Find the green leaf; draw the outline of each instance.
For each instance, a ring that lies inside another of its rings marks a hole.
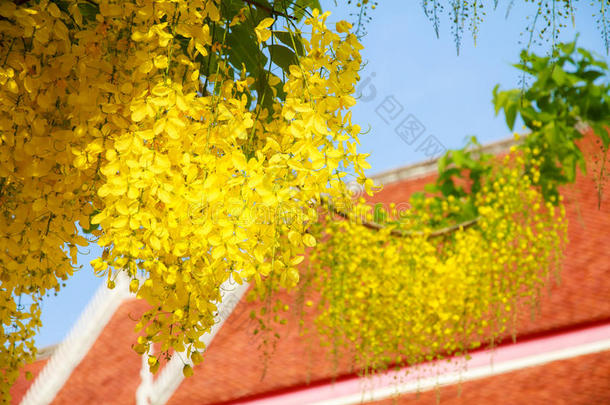
[[[566,73],[561,67],[556,66],[556,67],[552,72],[551,76],[554,81],[560,86],[564,85],[567,82]]]
[[[449,152],[448,152],[439,159],[438,164],[438,172],[440,173],[444,172],[449,163]]]
[[[448,179],[449,179],[454,176],[459,177],[460,177],[461,173],[461,170],[455,167],[451,167],[453,168],[446,169],[445,171],[439,172],[439,183]]]
[[[297,0],[294,5],[293,10],[293,16],[299,21],[302,19],[305,14],[306,9],[309,2],[308,0]]]
[[[301,37],[297,34],[285,31],[274,31],[273,34],[278,40],[287,46],[291,49],[296,52],[297,55],[302,56],[304,53],[304,47],[301,40]]]
[[[383,209],[383,204],[379,203],[377,203],[374,208],[373,221],[379,224],[383,224],[385,221],[387,216],[384,210]]]
[[[505,107],[505,117],[507,125],[511,131],[514,129],[515,119],[516,121],[517,112],[518,108],[516,103],[512,103]]]
[[[316,8],[322,12],[322,8],[318,0],[296,0],[293,9],[293,15],[299,22],[303,18],[305,14],[307,9],[314,10],[312,9]]]
[[[426,184],[424,187],[425,192],[432,193],[434,193],[438,191],[438,187],[434,184]],[[425,197],[425,193],[421,193],[422,199]]]
[[[574,40],[573,42],[569,43],[565,43],[560,45],[560,49],[566,54],[571,54],[574,52],[576,43]]]
[[[590,125],[595,135],[601,138],[604,149],[608,148],[610,145],[610,135],[608,132],[608,128],[610,128],[610,126],[606,123],[591,123]]]
[[[210,53],[205,57],[199,54],[196,60],[200,63],[201,69],[201,75],[207,77],[217,72],[219,59],[217,53]]]
[[[246,67],[246,69],[251,76],[257,77],[268,59],[260,49],[253,29],[249,28],[247,24],[239,24],[232,27],[231,31],[227,36],[227,43],[231,49],[229,53],[229,60],[236,70],[240,71],[242,68],[242,62]]]
[[[257,94],[257,103],[267,109],[270,110],[273,104],[273,93],[268,81],[267,71],[261,71],[255,82],[255,86]]]
[[[99,5],[92,3],[87,2],[83,2],[78,4],[78,7],[84,21],[89,22],[94,21],[96,17],[99,13]]]
[[[280,45],[269,45],[268,47],[270,55],[272,62],[281,68],[286,72],[289,73],[289,65],[298,65],[298,60],[294,52],[288,48],[284,46]]]
[[[465,162],[466,158],[465,154],[463,150],[456,150],[452,152],[452,156],[456,166],[461,167],[463,167]]]
[[[441,193],[445,196],[454,195],[457,193],[457,188],[456,190],[455,183],[450,179],[446,180],[448,181],[444,181],[441,185],[440,189]]]
[[[588,70],[581,73],[580,72],[580,76],[584,79],[589,82],[593,82],[594,81],[600,77],[604,76],[605,74],[596,70]]]
[[[494,87],[493,92],[493,101],[495,109],[496,116],[499,112],[504,106],[506,99],[506,92],[498,92],[499,87],[499,83]]]

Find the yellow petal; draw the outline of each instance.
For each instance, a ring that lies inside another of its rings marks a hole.
[[[308,233],[303,236],[303,243],[308,247],[315,247],[316,245],[316,240],[313,235],[312,235]]]
[[[274,19],[272,18],[265,18],[260,22],[256,28],[257,29],[265,29],[269,27],[274,23]]]

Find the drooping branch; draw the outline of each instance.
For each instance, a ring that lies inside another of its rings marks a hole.
[[[419,231],[409,231],[398,229],[392,229],[390,232],[391,235],[401,237],[427,236],[433,238],[449,234],[462,229],[465,229],[475,224],[479,221],[480,217],[477,217],[473,219],[429,232]],[[330,210],[335,214],[347,220],[351,219],[349,215],[336,207],[324,197],[320,197],[321,203],[329,207]],[[372,221],[362,220],[359,224],[371,230],[380,231],[387,228],[389,225],[383,225]]]

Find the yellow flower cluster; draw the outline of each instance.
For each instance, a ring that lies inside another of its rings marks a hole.
[[[340,35],[324,25],[328,15],[315,12],[306,22],[303,57],[291,67],[284,83],[285,101],[275,97],[271,108],[249,107],[249,100],[259,98],[251,89],[254,79],[243,72],[235,78],[227,62],[225,38],[212,38],[215,27],[224,32],[247,19],[239,17],[227,22],[219,0],[99,0],[99,12],[86,14],[89,2],[66,1],[65,10],[46,0],[25,7],[8,1],[0,3],[0,208],[0,318],[3,324],[0,349],[1,391],[3,398],[20,365],[34,353],[32,334],[39,322],[38,303],[48,290],[59,289],[61,282],[72,274],[77,248],[90,242],[78,233],[76,222],[85,228],[100,224],[93,234],[105,252],[92,263],[96,272],[108,275],[110,288],[117,272],[126,272],[133,280],[129,287],[152,305],[139,324],[145,332],[134,348],[142,354],[154,341],[160,343],[161,350],[186,350],[193,360],[198,359],[199,337],[213,326],[220,285],[228,279],[260,281],[274,273],[282,286],[294,286],[299,278],[295,267],[303,258],[304,245],[314,246],[315,240],[305,229],[318,218],[312,205],[323,193],[337,202],[349,197],[341,180],[347,167],[356,172],[364,183],[365,156],[356,152],[360,127],[351,123],[349,108],[355,104],[353,93],[361,63],[359,42],[341,23]],[[217,71],[201,80],[201,56],[217,54]],[[18,310],[15,300],[24,293],[35,301],[30,312]],[[262,42],[269,38],[272,21],[267,19],[254,30]],[[268,71],[269,84],[277,85],[281,80]],[[149,364],[154,371],[160,364],[153,356]]]
[[[356,363],[365,370],[378,370],[393,364],[412,364],[470,350],[507,333],[517,309],[526,303],[534,305],[541,289],[553,269],[558,270],[567,235],[564,207],[545,203],[530,177],[522,173],[526,157],[517,152],[508,156],[490,178],[478,196],[476,203],[480,217],[474,225],[437,236],[430,236],[430,229],[421,233],[422,227],[408,224],[401,226],[402,231],[413,231],[412,236],[400,237],[391,235],[393,227],[389,226],[381,231],[368,230],[356,221],[337,221],[328,223],[325,230],[328,241],[313,254],[314,271],[322,297],[317,324],[327,343],[334,345],[339,354],[344,347],[353,355]],[[434,218],[440,214],[420,212],[416,216]],[[445,211],[441,216],[451,211],[451,205],[443,204]],[[532,176],[539,176],[534,168]]]

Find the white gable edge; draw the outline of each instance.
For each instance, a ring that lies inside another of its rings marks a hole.
[[[73,371],[87,354],[117,309],[130,295],[128,288],[129,280],[122,272],[117,275],[115,288],[111,291],[104,283],[100,286],[94,296],[81,314],[78,320],[63,341],[55,347],[48,361],[29,388],[19,404],[26,405],[39,405],[51,403],[68,379]]]

